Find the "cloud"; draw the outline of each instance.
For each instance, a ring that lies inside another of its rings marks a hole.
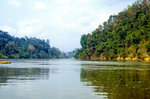
[[[63,3],[72,3],[76,2],[81,3],[89,3],[93,0],[58,0],[58,2]]]
[[[36,33],[40,31],[41,31],[42,27],[42,25],[40,21],[35,19],[36,20],[24,20],[20,21],[17,23],[18,29],[17,31],[19,36],[34,36],[35,34],[38,35]]]
[[[40,23],[40,20],[36,19],[32,20],[23,20],[18,22],[18,26],[21,27],[23,27],[27,25],[31,25],[35,24]]]
[[[58,2],[64,3],[68,3],[72,1],[73,0],[58,0]]]
[[[67,21],[63,18],[59,16],[57,16],[57,20],[60,27],[61,26],[63,28],[72,28],[77,26],[76,23],[66,22]]]
[[[11,34],[15,34],[16,30],[13,28],[7,25],[3,26],[0,26],[0,30],[7,32]]]
[[[36,2],[35,4],[35,8],[40,10],[47,9],[47,6],[42,2]]]
[[[13,6],[18,7],[22,6],[20,5],[22,4],[18,1],[16,0],[9,0],[8,3]]]
[[[103,22],[107,21],[110,15],[109,13],[108,13],[104,10],[102,10],[100,15],[98,15],[96,19],[93,21],[91,23],[89,27],[93,29],[96,29],[99,25],[103,25]]]
[[[93,0],[76,0],[80,3],[89,3]]]
[[[42,25],[40,21],[38,20],[21,20],[23,21],[19,21],[17,24],[17,26],[15,30],[14,28],[7,25],[3,26],[0,26],[0,30],[7,32],[12,35],[15,36],[20,37],[29,36],[42,35],[40,34],[39,34],[42,28]]]

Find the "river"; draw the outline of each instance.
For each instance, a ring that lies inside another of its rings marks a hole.
[[[10,59],[6,61],[11,61],[11,64],[0,64],[0,99],[150,99],[150,63],[142,62],[134,62],[112,61],[84,61],[73,59]]]

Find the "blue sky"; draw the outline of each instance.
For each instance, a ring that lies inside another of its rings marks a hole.
[[[116,14],[121,11],[129,5],[130,5],[136,1],[137,0],[0,0],[0,13],[1,11],[0,20],[0,30],[3,30],[8,32],[12,35],[18,37],[22,37],[26,36],[31,37],[35,37],[43,39],[49,39],[52,47],[53,46],[60,48],[60,50],[65,51],[71,51],[76,48],[80,48],[80,39],[81,35],[85,34],[90,33],[100,24],[101,24],[108,19],[110,15],[112,15]]]

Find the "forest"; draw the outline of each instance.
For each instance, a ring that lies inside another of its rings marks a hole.
[[[33,37],[27,38],[29,37],[20,38],[9,35],[8,33],[1,30],[0,31],[0,58],[60,58],[65,57],[64,53],[61,52],[58,48],[52,47],[50,46],[50,42],[47,38],[47,40],[43,40]]]
[[[103,23],[103,25],[99,25],[92,33],[85,34],[81,36],[80,43],[82,47],[82,48],[74,50],[75,56],[75,58],[93,60],[113,60],[111,59],[118,60],[150,60],[150,0],[139,0],[130,6],[129,6],[125,9],[116,15],[111,15],[108,20]]]

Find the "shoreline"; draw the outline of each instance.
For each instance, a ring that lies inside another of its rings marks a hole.
[[[133,57],[135,58],[128,57],[124,58],[122,57],[118,57],[113,59],[104,57],[91,57],[90,59],[84,58],[78,58],[81,59],[85,60],[98,61],[137,61],[150,62],[150,57],[145,58],[141,58]]]

